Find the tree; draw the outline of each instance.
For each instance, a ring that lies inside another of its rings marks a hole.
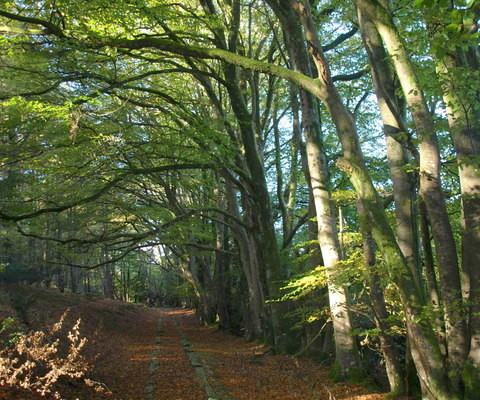
[[[279,127],[288,121],[280,116],[289,105],[274,100],[276,90],[285,93],[284,79],[298,86],[308,163],[308,188],[317,213],[318,239],[327,271],[337,268],[341,255],[330,194],[333,170],[323,141],[316,97],[328,113],[324,126],[334,127],[343,152],[335,163],[346,173],[360,201],[366,238],[371,231],[390,282],[396,287],[403,308],[411,351],[425,395],[436,399],[464,397],[461,388],[468,383],[463,366],[470,346],[470,368],[476,369],[475,342],[477,336],[475,303],[468,323],[460,305],[464,305],[455,238],[442,183],[442,161],[432,114],[442,109],[430,108],[425,94],[435,95],[408,55],[407,34],[417,33],[406,17],[392,15],[386,2],[356,0],[386,135],[398,226],[395,230],[376,187],[376,171],[362,151],[357,117],[370,94],[360,96],[352,114],[343,98],[344,81],[365,73],[331,74],[342,69],[327,59],[326,50],[334,45],[323,45],[319,33],[320,22],[336,11],[312,9],[309,3],[271,0],[267,5],[214,2],[190,2],[169,9],[163,5],[137,6],[122,2],[99,13],[96,4],[60,3],[52,5],[35,4],[20,8],[13,3],[1,10],[8,47],[20,55],[26,43],[58,68],[54,71],[36,65],[28,67],[51,78],[56,83],[45,88],[40,82],[32,93],[14,85],[9,90],[25,99],[39,97],[54,110],[40,130],[48,125],[69,134],[85,155],[100,131],[108,132],[91,163],[82,164],[81,157],[68,145],[62,154],[61,141],[53,138],[35,144],[38,134],[29,139],[41,153],[53,142],[51,157],[40,157],[35,175],[15,161],[21,183],[12,182],[3,199],[16,202],[15,209],[1,211],[3,221],[26,221],[54,212],[87,210],[79,220],[83,229],[75,235],[78,244],[105,243],[120,257],[152,244],[166,244],[181,264],[207,320],[223,306],[216,301],[212,270],[220,275],[226,239],[221,225],[233,234],[248,293],[248,310],[254,311],[248,325],[254,336],[265,335],[278,350],[286,349],[283,339],[288,329],[282,306],[264,301],[280,296],[280,280],[287,275],[279,255],[276,229],[282,230],[283,244],[293,243],[291,217],[294,206],[283,203]],[[438,262],[441,309],[446,327],[446,354],[434,326],[443,320],[428,313],[432,304],[425,298],[418,249],[414,187],[402,167],[408,150],[416,157],[418,144],[419,194],[428,212],[429,228],[422,215],[425,259],[432,268],[425,271],[434,287],[433,263]],[[350,328],[347,290],[331,280],[329,285],[337,346],[337,359],[344,375],[359,362]],[[477,179],[473,169],[462,169],[464,240],[474,243],[476,195],[470,198],[468,186]],[[458,98],[452,96],[452,83],[445,79],[440,87],[454,131],[461,118]],[[284,223],[275,225],[271,186],[276,191]],[[297,122],[293,121],[293,161],[301,150]],[[471,262],[477,255],[463,246],[465,269],[474,278]],[[268,181],[268,160],[277,165],[276,187]],[[430,257],[427,231],[431,227],[437,259]],[[101,215],[110,220],[105,234],[95,220]],[[335,38],[337,45],[356,33],[354,29]],[[292,115],[297,116],[295,89],[292,85]],[[418,140],[409,140],[410,117]],[[264,33],[258,21],[267,21],[273,29]],[[460,71],[449,57],[446,71]],[[198,81],[189,91],[187,73]],[[353,14],[353,2],[338,12]],[[476,302],[476,286],[472,279],[470,296]],[[455,139],[459,152],[464,135],[458,134]],[[21,198],[16,189],[22,187],[30,196]],[[67,244],[72,238],[60,237],[57,242]],[[408,106],[408,113],[402,112],[402,97]],[[425,47],[428,42],[424,35],[417,40]],[[101,213],[97,207],[103,203],[109,212]],[[165,140],[158,140],[158,130],[165,132]],[[289,199],[295,199],[293,178]],[[5,70],[21,74],[15,65]],[[402,95],[392,80],[401,83]],[[437,68],[441,80],[445,70]],[[269,156],[269,139],[274,151]],[[466,158],[475,157],[471,148]],[[67,192],[76,199],[64,199]],[[72,99],[65,108],[64,98]],[[92,231],[96,240],[87,239]],[[22,122],[24,131],[32,131]],[[202,252],[207,249],[217,256]]]

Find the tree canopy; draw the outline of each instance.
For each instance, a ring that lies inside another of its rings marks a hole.
[[[165,0],[59,1],[2,1],[0,8],[0,233],[2,276],[5,280],[38,282],[65,290],[101,293],[130,301],[194,306],[204,321],[267,343],[277,352],[300,353],[333,360],[338,378],[352,378],[381,356],[393,394],[420,394],[429,399],[475,399],[480,379],[480,281],[479,70],[478,1],[388,1],[384,0],[324,1],[272,0],[251,2],[208,0],[173,2]]]

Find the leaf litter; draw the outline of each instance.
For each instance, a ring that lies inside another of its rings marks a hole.
[[[71,378],[59,379],[55,388],[63,400],[204,400],[210,397],[219,400],[384,400],[386,395],[359,385],[333,382],[327,376],[328,370],[309,360],[285,355],[274,355],[262,346],[200,324],[193,311],[182,309],[165,309],[153,308],[89,296],[59,293],[55,291],[28,287],[29,296],[33,299],[28,311],[30,330],[42,330],[58,321],[67,308],[71,310],[66,314],[65,321],[70,327],[80,318],[80,335],[87,339],[83,354],[91,367],[87,374],[87,383]],[[53,399],[28,390],[4,385],[0,387],[0,400],[34,400]],[[0,304],[0,321],[12,316],[12,311],[7,304]]]

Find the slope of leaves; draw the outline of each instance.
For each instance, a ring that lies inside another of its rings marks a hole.
[[[155,389],[152,399],[173,400],[194,400],[206,397],[203,386],[195,372],[198,367],[191,362],[185,353],[184,344],[187,339],[201,364],[209,371],[208,382],[223,386],[230,399],[299,400],[333,399],[344,400],[383,400],[385,395],[358,385],[333,382],[327,378],[328,370],[308,360],[282,355],[274,355],[262,346],[201,325],[193,312],[181,309],[153,309],[121,302],[71,294],[63,294],[50,290],[18,286],[2,288],[0,299],[0,320],[13,315],[12,302],[8,303],[8,299],[22,298],[27,300],[21,306],[28,309],[27,314],[29,329],[39,329],[58,319],[66,308],[71,308],[65,322],[67,326],[81,317],[80,336],[88,338],[84,355],[93,368],[86,376],[101,385],[105,390],[98,392],[74,379],[59,380],[56,389],[64,400],[137,400],[145,398],[145,387],[153,376]],[[40,400],[49,398],[25,390],[0,387],[0,399]],[[152,371],[150,361],[158,348],[158,366]]]

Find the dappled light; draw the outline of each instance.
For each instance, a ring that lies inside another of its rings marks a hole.
[[[75,311],[69,311],[62,319],[67,326],[78,317],[84,322],[78,326],[80,337],[89,338],[85,346],[85,360],[89,361],[88,373],[84,367],[70,372],[82,372],[94,388],[80,384],[80,380],[70,377],[51,387],[59,393],[59,398],[67,400],[81,399],[124,400],[144,399],[151,392],[153,399],[163,400],[168,399],[195,400],[205,397],[205,383],[195,370],[200,368],[206,372],[208,384],[217,393],[228,395],[228,399],[272,399],[311,400],[335,398],[349,400],[379,400],[385,397],[359,386],[335,383],[326,377],[327,370],[306,359],[272,355],[265,347],[218,331],[211,327],[202,326],[193,311],[182,309],[151,309],[141,306],[132,307],[127,304],[110,300],[85,300],[74,295],[62,294],[53,291],[31,290],[31,294],[35,301],[29,312],[40,320],[48,315],[53,321],[62,315],[63,304],[75,304]],[[14,381],[0,387],[0,398],[12,400],[43,398],[31,384],[20,391]],[[135,321],[133,329],[125,329],[125,320],[109,320],[105,310],[122,314],[131,321]],[[186,338],[199,360],[194,362],[186,355],[189,350],[185,346]],[[159,351],[154,357],[158,361],[157,368],[151,369],[151,361],[157,345]],[[47,328],[36,322],[36,329]]]
[[[480,0],[86,0],[4,0],[0,2],[0,400],[44,398],[48,400],[379,400],[385,398],[439,400],[478,400],[480,386]]]

